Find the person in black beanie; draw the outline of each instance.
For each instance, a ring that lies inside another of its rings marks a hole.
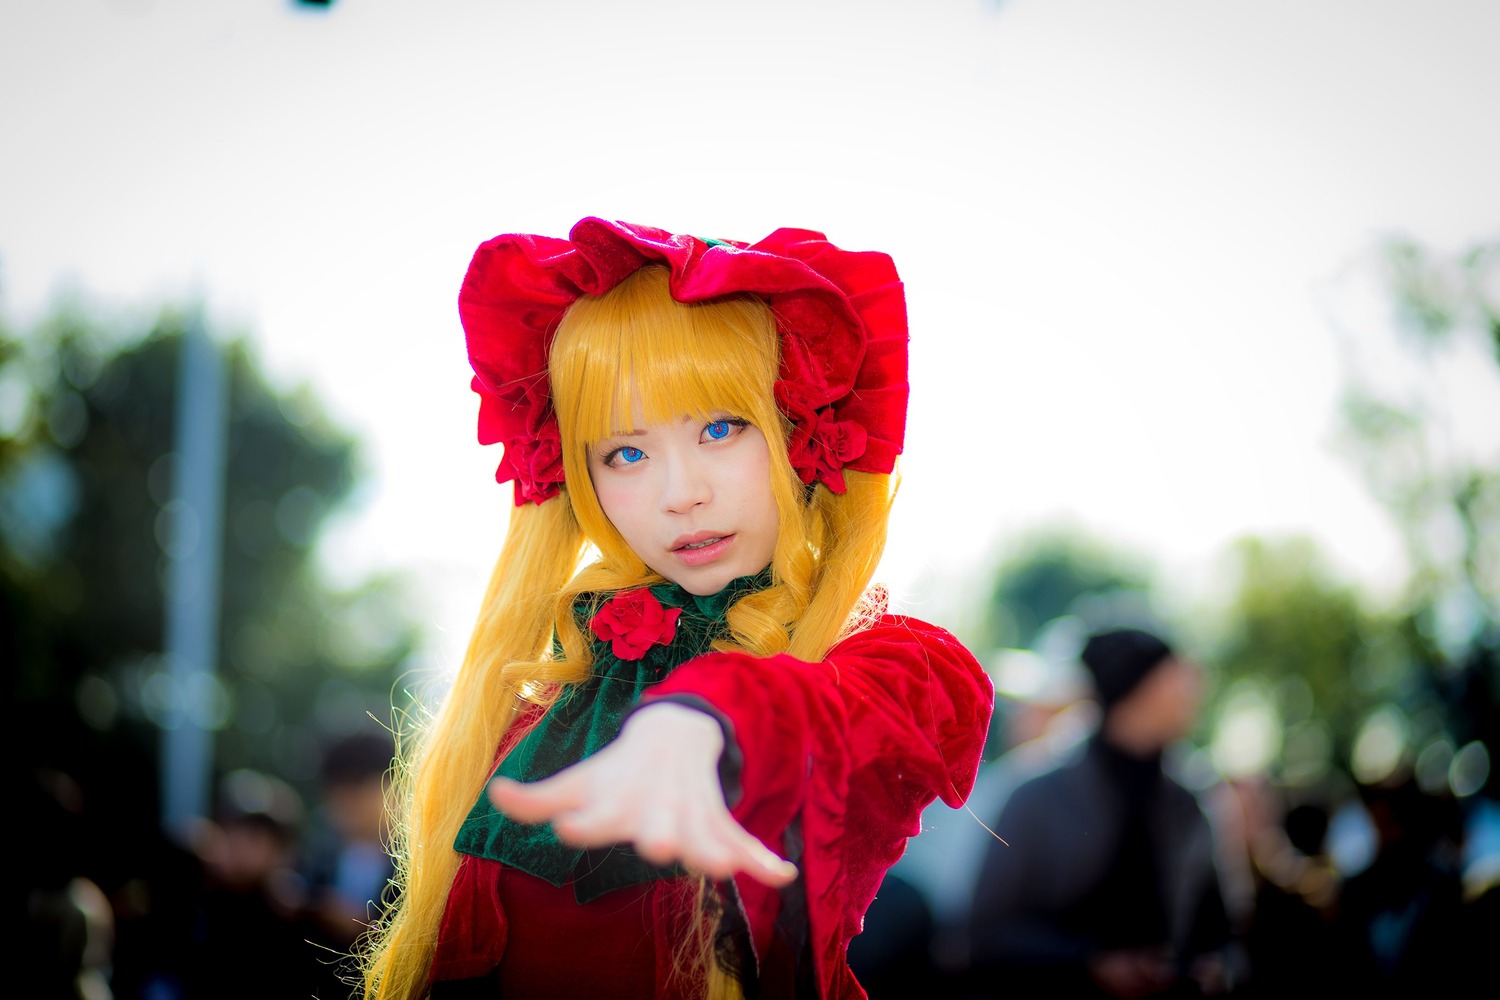
[[[990,846],[979,876],[970,923],[970,945],[977,996],[1056,995],[1104,997],[1200,997],[1228,992],[1232,937],[1215,866],[1213,835],[1196,797],[1162,769],[1162,750],[1190,732],[1201,704],[1202,670],[1154,633],[1124,627],[1091,634],[1080,656],[1093,680],[1102,715],[1097,732],[1068,755],[1018,784],[992,827],[1001,839]]]

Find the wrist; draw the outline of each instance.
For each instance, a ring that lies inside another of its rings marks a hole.
[[[655,698],[638,706],[636,711],[655,705],[672,704],[696,711],[713,720],[719,726],[722,742],[718,757],[718,777],[726,805],[733,809],[739,802],[743,793],[742,784],[743,756],[731,720],[712,703],[699,695],[687,693],[674,693]]]
[[[693,750],[700,750],[716,759],[723,751],[725,744],[723,729],[717,720],[702,711],[674,702],[657,702],[640,706],[630,713],[622,729],[622,736],[633,736],[649,731],[653,736],[670,739],[672,745]]]

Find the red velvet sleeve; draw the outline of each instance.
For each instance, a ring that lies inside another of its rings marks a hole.
[[[738,653],[711,653],[683,665],[645,695],[644,702],[670,696],[701,698],[726,720],[743,758],[740,795],[733,805],[735,818],[766,843],[778,842],[792,821],[799,819],[805,851],[800,861],[805,880],[820,990],[824,997],[861,995],[842,957],[887,869],[901,856],[907,838],[918,833],[921,810],[937,796],[953,807],[965,800],[977,771],[994,699],[989,679],[970,652],[946,631],[920,621],[887,615],[876,625],[837,644],[823,662],[810,663],[785,655],[764,658]]]

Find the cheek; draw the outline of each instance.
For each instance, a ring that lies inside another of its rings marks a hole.
[[[590,462],[590,480],[599,509],[614,527],[623,534],[636,503],[635,497],[639,494],[639,486],[633,487],[632,480],[616,475],[611,475],[609,470]]]
[[[771,483],[769,462],[762,470],[758,482],[757,499],[760,515],[760,521],[767,536],[767,544],[773,551],[780,531],[781,517]]]
[[[746,505],[753,510],[759,523],[773,526],[780,523],[771,484],[769,452],[762,437],[759,447],[753,450],[740,470],[739,481],[740,494],[745,500]]]
[[[767,439],[756,427],[753,431],[754,438],[747,443],[740,464],[742,474],[748,483],[754,483],[753,488],[759,491],[769,492],[770,484],[770,454]]]
[[[636,506],[635,492],[630,489],[628,484],[606,477],[603,482],[596,479],[594,484],[597,501],[606,518],[619,529],[630,522],[632,513]]]

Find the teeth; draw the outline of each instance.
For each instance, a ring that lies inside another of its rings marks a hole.
[[[683,546],[684,549],[700,549],[722,540],[721,536],[694,543],[690,543]]]

